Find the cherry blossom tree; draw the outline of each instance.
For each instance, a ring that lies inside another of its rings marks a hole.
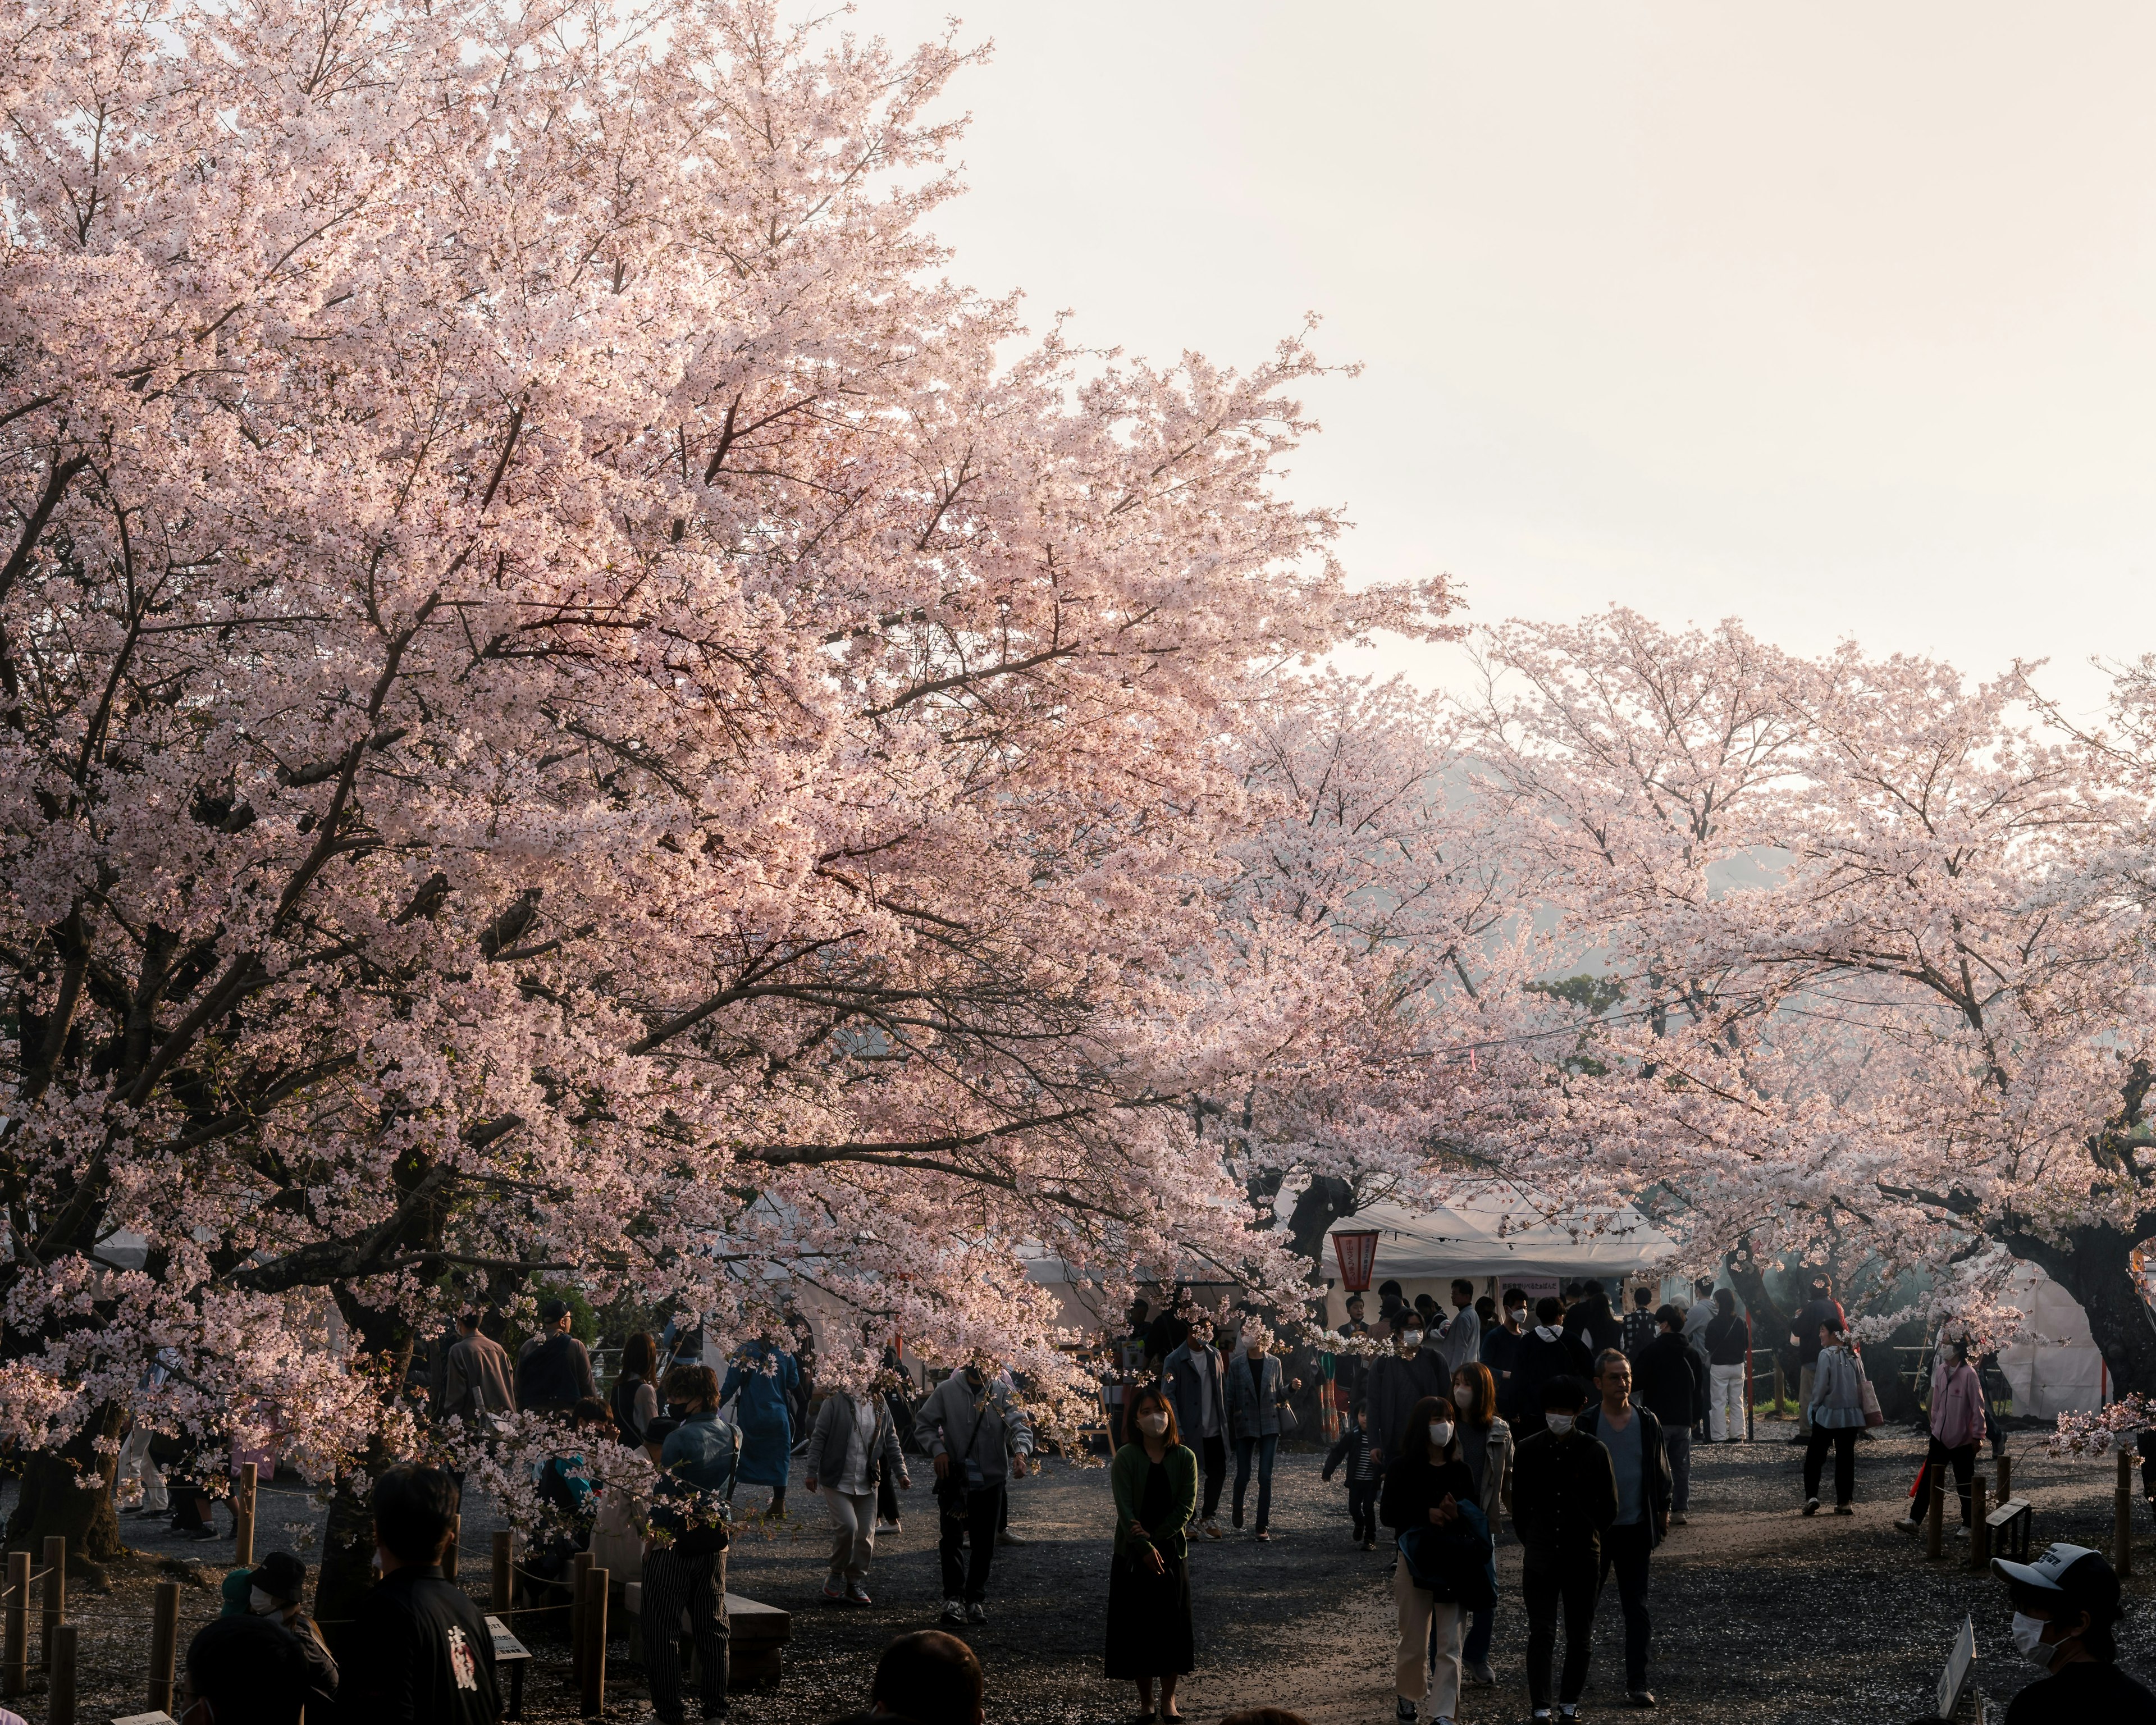
[[[0,957],[13,985],[4,1028],[0,1430],[44,1455],[20,1520],[115,1548],[86,1504],[130,1408],[213,1440],[265,1419],[325,1473],[377,1462],[410,1441],[394,1393],[415,1332],[454,1303],[514,1307],[541,1275],[673,1303],[724,1328],[766,1321],[777,1271],[947,1357],[990,1345],[1057,1383],[1050,1308],[1019,1272],[1028,1244],[1160,1272],[1199,1250],[1263,1290],[1292,1281],[1288,1255],[1240,1225],[1236,1188],[1191,1127],[1190,1096],[1230,1089],[1321,978],[1237,972],[1218,910],[1241,819],[1251,668],[1308,660],[1369,631],[1442,629],[1444,588],[1351,587],[1328,553],[1334,517],[1282,500],[1272,477],[1308,424],[1290,393],[1317,363],[1300,339],[1244,373],[1190,357],[1166,370],[1023,338],[1014,306],[952,286],[923,220],[957,189],[932,104],[969,58],[947,42],[903,54],[730,0],[542,8],[30,3],[6,26],[0,278]],[[357,1482],[331,1517],[340,1549],[364,1523]],[[137,1384],[161,1349],[174,1377],[153,1404]],[[839,1373],[871,1350],[839,1336],[823,1357]]]

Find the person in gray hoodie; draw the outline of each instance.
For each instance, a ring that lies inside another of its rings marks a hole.
[[[937,1386],[922,1403],[914,1425],[916,1445],[932,1457],[941,1525],[940,1548],[945,1623],[985,1625],[985,1593],[1009,1478],[1024,1479],[1033,1445],[1029,1422],[1005,1384],[997,1381],[997,1362],[981,1355]]]
[[[1212,1323],[1202,1314],[1194,1318],[1187,1338],[1168,1355],[1163,1365],[1163,1384],[1173,1410],[1179,1438],[1198,1456],[1204,1481],[1204,1498],[1199,1521],[1200,1531],[1215,1541],[1222,1538],[1216,1516],[1226,1474],[1228,1422],[1222,1355],[1212,1344]]]

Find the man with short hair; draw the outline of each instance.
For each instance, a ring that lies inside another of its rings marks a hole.
[[[1633,1307],[1624,1317],[1620,1347],[1628,1358],[1636,1360],[1639,1353],[1654,1339],[1658,1331],[1653,1308],[1653,1289],[1643,1284],[1633,1290]]]
[[[1656,1337],[1631,1358],[1637,1402],[1652,1411],[1661,1424],[1674,1485],[1671,1525],[1687,1524],[1693,1428],[1707,1400],[1707,1374],[1697,1353],[1684,1340],[1680,1329],[1682,1315],[1674,1304],[1665,1304],[1655,1314],[1658,1327]]]
[[[932,1458],[941,1526],[939,1553],[945,1600],[942,1620],[947,1623],[982,1625],[988,1621],[984,1600],[1008,1478],[1026,1478],[1033,1439],[1029,1421],[998,1375],[997,1362],[979,1354],[936,1387],[921,1405],[915,1428],[917,1442]]]
[[[656,1460],[662,1471],[649,1514],[649,1527],[665,1539],[646,1539],[642,1563],[643,1620],[646,1682],[660,1725],[680,1725],[685,1719],[678,1629],[685,1611],[701,1669],[703,1717],[711,1722],[726,1713],[731,1628],[724,1609],[726,1533],[725,1505],[733,1489],[741,1447],[740,1432],[717,1415],[720,1388],[716,1373],[706,1364],[676,1364],[667,1372],[661,1389],[669,1404],[682,1410],[677,1425],[655,1420],[647,1430],[647,1441],[658,1435]]]
[[[1516,1374],[1520,1347],[1527,1329],[1527,1297],[1523,1289],[1514,1286],[1502,1290],[1502,1322],[1483,1337],[1480,1348],[1481,1362],[1491,1370],[1495,1384],[1498,1414],[1517,1428],[1519,1424],[1519,1384]]]
[[[473,1310],[459,1313],[456,1320],[458,1338],[447,1354],[440,1417],[459,1417],[468,1430],[480,1424],[489,1416],[506,1414],[516,1409],[511,1363],[506,1349],[480,1332],[480,1315]]]
[[[1588,1394],[1583,1381],[1562,1374],[1538,1385],[1534,1408],[1542,1427],[1521,1441],[1515,1457],[1511,1512],[1522,1546],[1522,1589],[1529,1627],[1526,1660],[1532,1718],[1546,1725],[1551,1719],[1552,1669],[1559,1608],[1563,1606],[1567,1649],[1557,1699],[1563,1720],[1573,1720],[1586,1683],[1602,1542],[1620,1507],[1610,1455],[1601,1442],[1578,1430],[1578,1417]],[[1544,1305],[1558,1306],[1553,1296]]]
[[[1175,1415],[1178,1435],[1200,1462],[1204,1481],[1204,1497],[1199,1520],[1201,1532],[1212,1539],[1221,1539],[1216,1513],[1225,1477],[1228,1425],[1225,1407],[1224,1363],[1218,1349],[1213,1346],[1210,1320],[1200,1312],[1184,1340],[1163,1363],[1163,1385]]]
[[[1696,1277],[1693,1286],[1695,1297],[1690,1307],[1684,1312],[1681,1333],[1687,1344],[1692,1348],[1704,1372],[1711,1366],[1705,1340],[1705,1330],[1714,1317],[1714,1281],[1710,1276]],[[1709,1422],[1704,1410],[1694,1428],[1695,1439],[1702,1442],[1710,1440]]]
[[[1738,1442],[1746,1436],[1745,1376],[1750,1350],[1750,1336],[1745,1320],[1735,1312],[1735,1295],[1730,1288],[1717,1289],[1712,1300],[1716,1312],[1702,1334],[1708,1360],[1710,1442]]]
[[[494,1725],[501,1712],[492,1640],[482,1615],[463,1591],[443,1576],[441,1559],[453,1535],[459,1498],[454,1481],[442,1469],[408,1465],[391,1468],[375,1482],[372,1497],[374,1532],[382,1578],[359,1604],[341,1686],[340,1711],[346,1718],[388,1725]]]
[[[516,1369],[516,1404],[520,1410],[547,1413],[564,1413],[581,1399],[599,1398],[585,1345],[571,1333],[573,1312],[567,1301],[551,1296],[539,1305],[540,1332],[524,1344],[518,1355]]]
[[[1789,1340],[1796,1348],[1799,1370],[1798,1407],[1799,1427],[1793,1441],[1809,1442],[1811,1433],[1810,1404],[1816,1365],[1820,1350],[1820,1330],[1830,1318],[1835,1328],[1846,1330],[1846,1316],[1840,1304],[1832,1297],[1830,1279],[1824,1271],[1814,1273],[1810,1281],[1810,1298],[1795,1318]]]
[[[1450,1299],[1455,1309],[1454,1317],[1445,1323],[1435,1337],[1435,1346],[1445,1368],[1446,1389],[1441,1393],[1449,1394],[1451,1374],[1461,1367],[1479,1358],[1481,1321],[1474,1308],[1475,1285],[1466,1279],[1454,1279],[1450,1286]]]
[[[1573,1378],[1584,1385],[1592,1373],[1591,1361],[1584,1347],[1560,1327],[1564,1314],[1562,1303],[1556,1296],[1546,1296],[1536,1306],[1537,1326],[1522,1337],[1516,1357],[1514,1404],[1521,1413],[1515,1435],[1523,1437],[1543,1428],[1544,1420],[1542,1395],[1545,1384],[1559,1377]]]
[[[1596,1362],[1599,1403],[1586,1409],[1579,1422],[1581,1431],[1600,1440],[1609,1452],[1618,1493],[1618,1512],[1602,1541],[1596,1597],[1614,1570],[1625,1622],[1627,1695],[1635,1707],[1656,1705],[1647,1680],[1650,1627],[1647,1607],[1650,1553],[1667,1533],[1674,1487],[1663,1426],[1651,1409],[1632,1400],[1632,1368],[1620,1350],[1605,1349]]]
[[[929,1629],[900,1636],[888,1645],[879,1659],[872,1684],[871,1700],[875,1717],[906,1721],[909,1725],[981,1725],[985,1717],[983,1672],[977,1656],[963,1640],[947,1633]]]

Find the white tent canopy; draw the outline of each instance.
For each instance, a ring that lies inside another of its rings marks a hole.
[[[1377,1203],[1336,1224],[1331,1233],[1378,1230],[1373,1281],[1438,1277],[1616,1278],[1640,1273],[1676,1255],[1676,1246],[1630,1207],[1545,1219],[1539,1210],[1509,1192],[1486,1188],[1430,1209],[1418,1212],[1389,1202]],[[1336,1260],[1328,1253],[1327,1272]]]

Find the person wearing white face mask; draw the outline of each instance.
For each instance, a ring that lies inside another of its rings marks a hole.
[[[1496,1416],[1494,1378],[1486,1365],[1474,1361],[1457,1368],[1453,1376],[1453,1400],[1458,1409],[1462,1457],[1476,1477],[1478,1502],[1492,1534],[1501,1526],[1501,1508],[1510,1502],[1514,1445],[1508,1422]],[[1487,1661],[1494,1626],[1494,1603],[1489,1609],[1473,1611],[1462,1656],[1464,1670],[1469,1681],[1479,1686],[1494,1686],[1496,1679]]]
[[[1457,1712],[1460,1683],[1461,1608],[1417,1585],[1404,1550],[1396,1560],[1393,1584],[1399,1635],[1396,1659],[1396,1717],[1399,1725],[1415,1725],[1419,1705],[1428,1700],[1427,1717],[1435,1725],[1450,1725]],[[1461,1457],[1455,1407],[1442,1395],[1422,1399],[1413,1409],[1411,1429],[1419,1441],[1387,1467],[1380,1503],[1380,1518],[1398,1536],[1423,1527],[1452,1527],[1460,1522],[1460,1506],[1476,1502],[1475,1479]]]
[[[306,1707],[324,1719],[331,1718],[339,1680],[338,1668],[319,1630],[301,1604],[307,1574],[305,1564],[291,1553],[280,1551],[268,1553],[259,1566],[246,1573],[248,1614],[272,1619],[290,1631],[299,1640],[306,1666]]]
[[[1563,1719],[1574,1719],[1587,1677],[1591,1629],[1599,1587],[1602,1543],[1619,1515],[1619,1491],[1609,1451],[1600,1440],[1578,1430],[1578,1417],[1588,1398],[1587,1385],[1579,1378],[1562,1375],[1546,1381],[1538,1394],[1545,1428],[1520,1440],[1514,1467],[1512,1508],[1515,1530],[1525,1548],[1522,1569],[1522,1598],[1529,1623],[1527,1667],[1532,1717],[1546,1725],[1551,1717],[1551,1678],[1559,1608],[1563,1608],[1568,1645],[1556,1701]]]
[[[1140,1721],[1179,1721],[1174,1699],[1178,1679],[1194,1666],[1194,1644],[1185,1534],[1197,1503],[1198,1465],[1194,1452],[1179,1441],[1174,1411],[1161,1389],[1150,1386],[1136,1392],[1127,1413],[1124,1440],[1111,1465],[1110,1479],[1116,1517],[1106,1620],[1106,1674],[1111,1681],[1134,1681],[1138,1689]],[[1160,1689],[1160,1712],[1153,1710],[1155,1682]]]
[[[2047,1675],[2020,1692],[2005,1714],[2006,1725],[2079,1725],[2101,1720],[2104,1725],[2156,1725],[2156,1694],[2117,1669],[2114,1627],[2122,1615],[2118,1576],[2099,1552],[2056,1543],[2032,1564],[1994,1560],[1992,1572],[2007,1584],[2015,1611],[2010,1635],[2018,1653]]]
[[[1366,1398],[1370,1411],[1369,1430],[1379,1466],[1388,1466],[1399,1456],[1414,1452],[1414,1437],[1409,1427],[1413,1409],[1424,1397],[1444,1396],[1449,1385],[1446,1368],[1424,1344],[1424,1332],[1419,1315],[1405,1307],[1391,1319],[1395,1352],[1392,1356],[1378,1358],[1372,1363]]]

